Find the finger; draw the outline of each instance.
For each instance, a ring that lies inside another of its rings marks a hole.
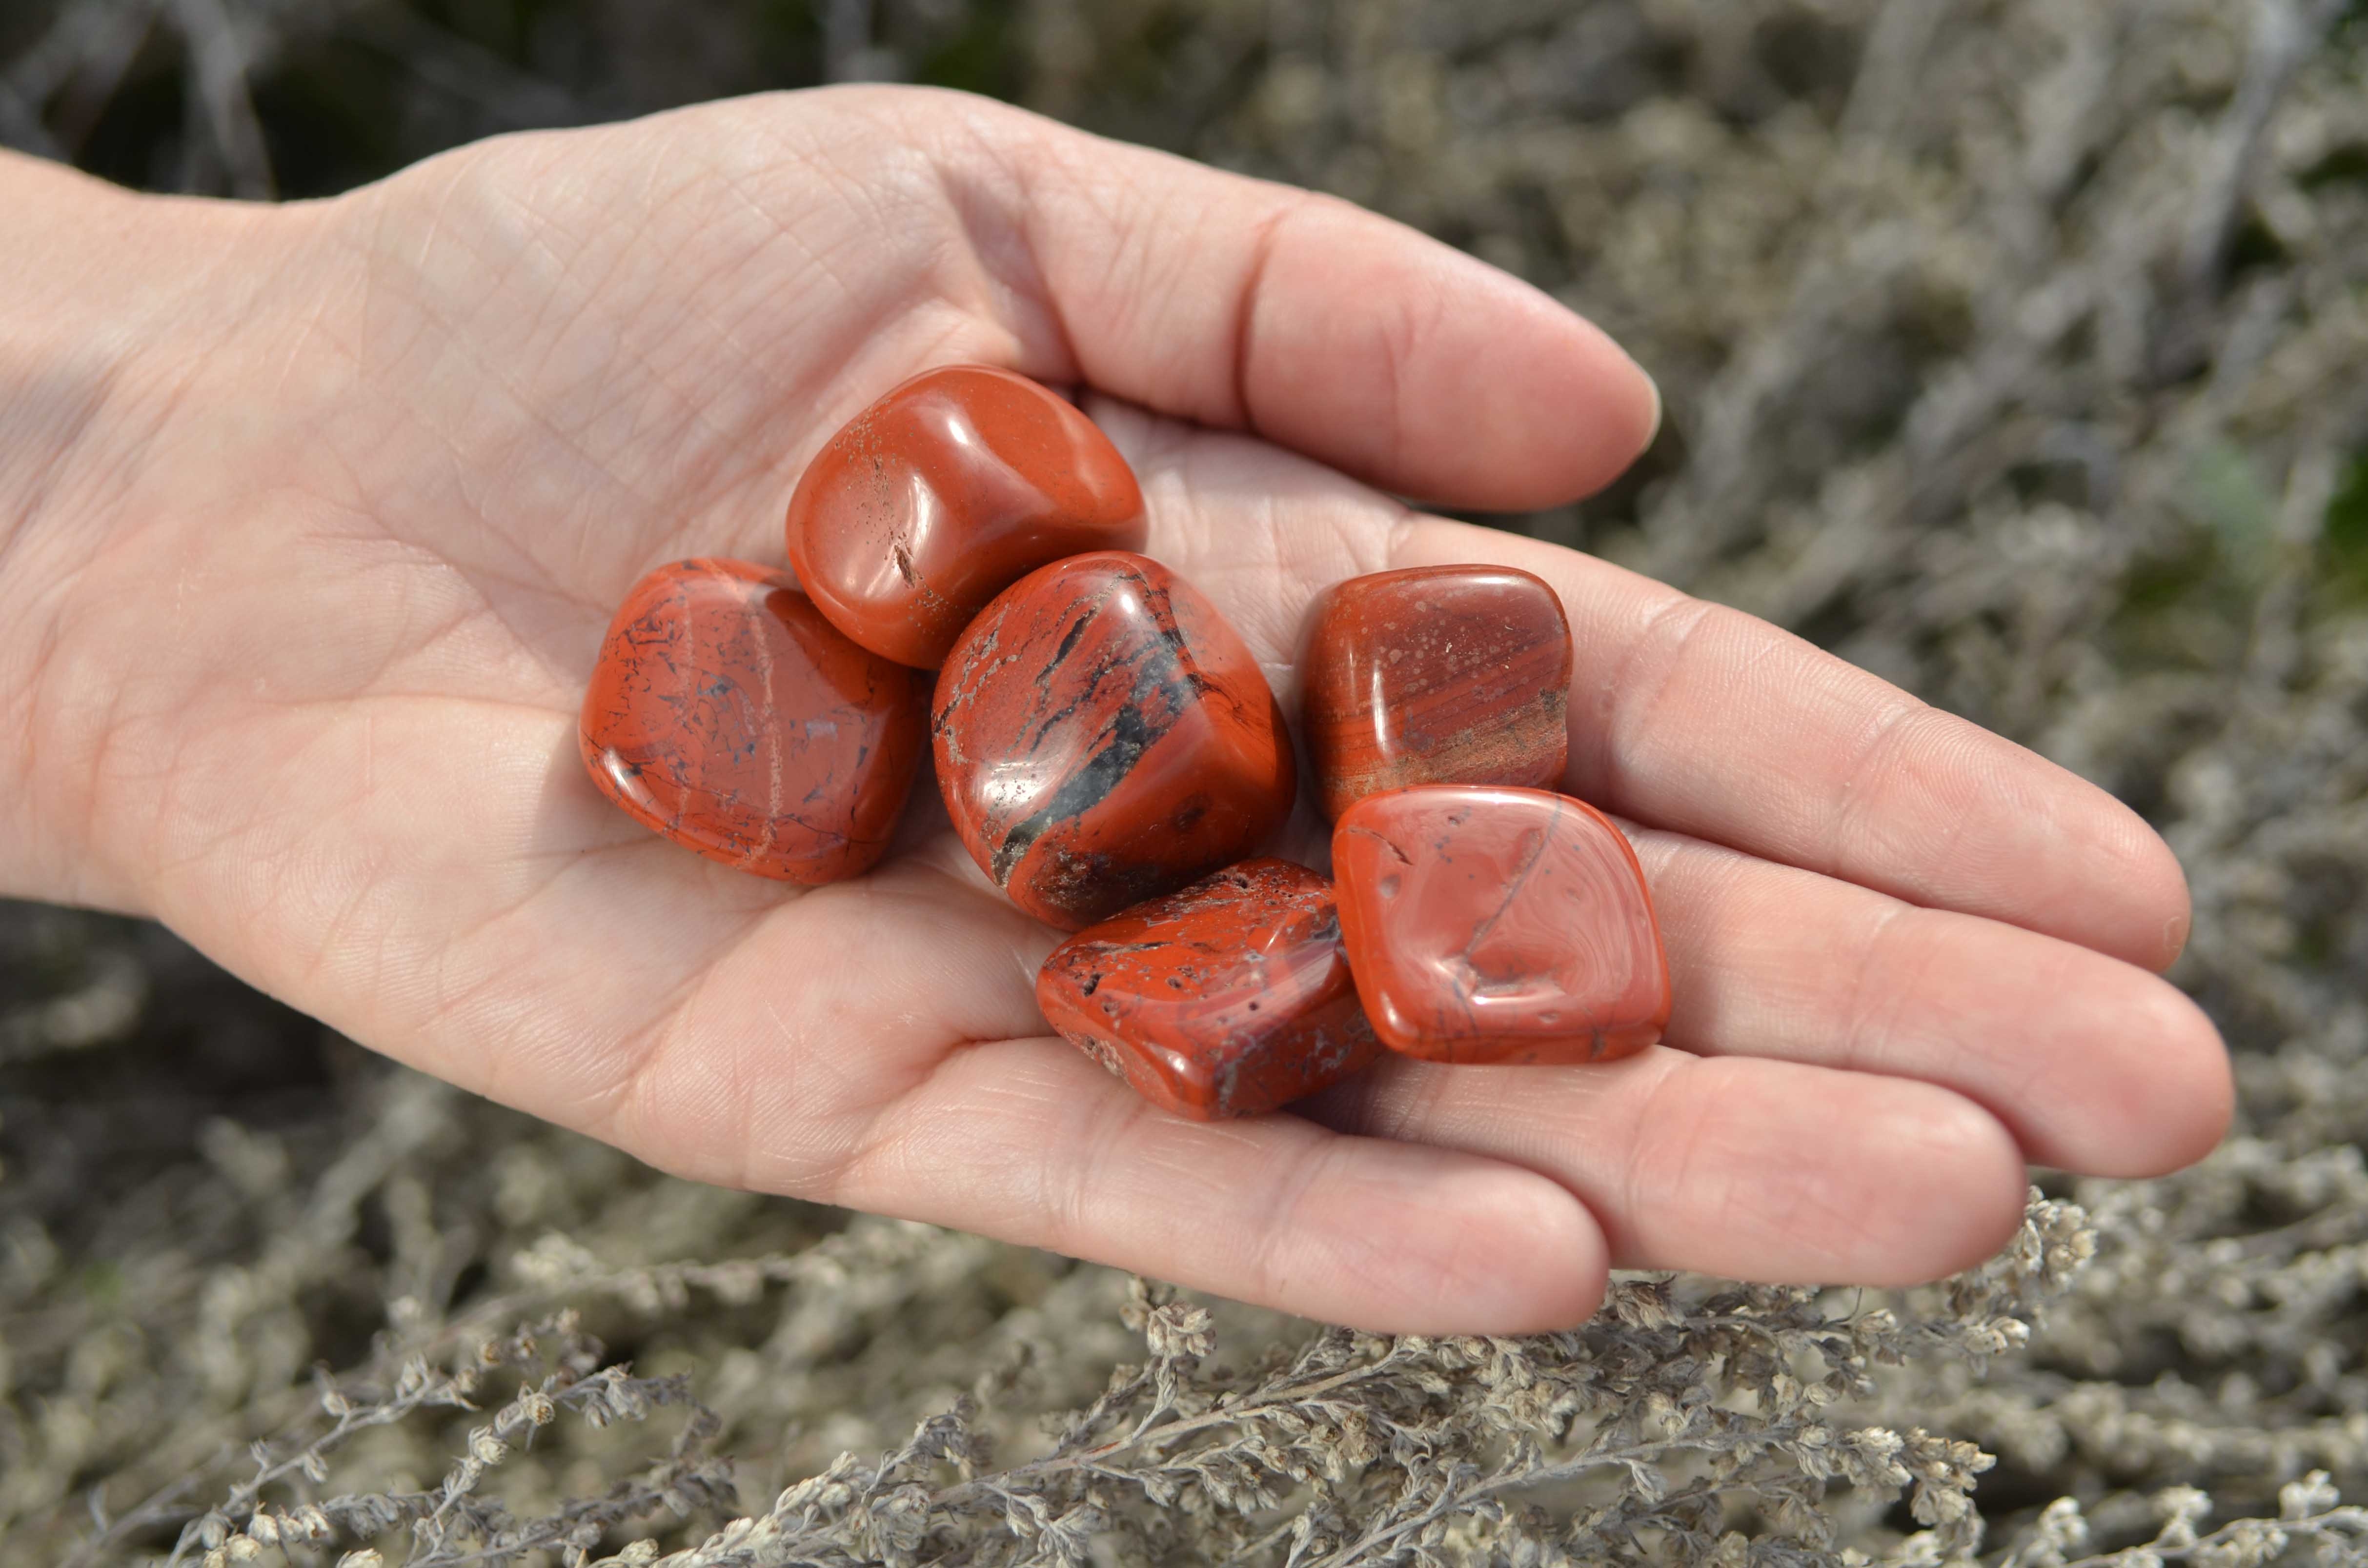
[[[1408,228],[1343,202],[1096,137],[965,98],[956,101],[971,150],[951,153],[947,171],[985,259],[1008,283],[1035,360],[1069,363],[1092,386],[1183,420],[1255,433],[1386,488],[1452,506],[1519,510],[1562,503],[1603,486],[1649,444],[1660,413],[1651,380],[1600,330],[1532,287]]]
[[[2167,967],[2184,943],[2190,911],[2184,875],[2167,845],[2133,812],[2099,788],[2005,738],[1922,703],[1886,682],[1752,616],[1686,596],[1625,570],[1549,544],[1428,517],[1400,530],[1392,564],[1485,558],[1534,571],[1555,587],[1572,621],[1576,646],[1567,789],[1611,812],[1890,893],[1913,903],[1992,918],[2072,941],[2148,968]]]
[[[1604,562],[1519,535],[1417,515],[1298,459],[1242,438],[1186,430],[1112,403],[1094,410],[1143,477],[1153,522],[1152,550],[1209,592],[1277,671],[1295,655],[1308,602],[1329,583],[1360,573],[1463,561],[1508,564],[1535,573],[1554,586],[1572,621],[1576,655],[1565,789],[1626,817],[1877,890],[1915,904],[1976,915],[2063,938],[2152,969],[2167,966],[2183,942],[2189,913],[2184,878],[2174,857],[2141,819],[2105,792],[2019,745],[1919,702],[1874,676],[1753,617],[1693,598]]]
[[[2153,973],[2079,946],[1974,916],[1920,908],[1850,884],[1671,834],[1632,834],[1651,886],[1672,969],[1674,1008],[1665,1042],[1698,1054],[1762,1057],[1919,1079],[1964,1095],[2000,1119],[2032,1162],[2089,1175],[2133,1176],[2160,1175],[2201,1159],[2226,1131],[2234,1106],[2228,1058],[2212,1025],[2190,999]]]
[[[942,1223],[1110,1264],[1251,1302],[1376,1332],[1520,1334],[1574,1326],[1594,1311],[1607,1280],[1605,1241],[1584,1208],[1557,1184],[1528,1170],[1450,1150],[1339,1134],[1286,1114],[1211,1124],[1183,1120],[1154,1108],[1063,1041],[1042,1038],[977,1045],[953,1055],[924,1086],[886,1113],[828,1194],[835,1202]]]
[[[1761,1060],[1696,1057],[1660,1046],[1617,1063],[1577,1067],[1450,1067],[1396,1056],[1309,1103],[1309,1115],[1346,1133],[1417,1142],[1523,1165],[1556,1181],[1584,1202],[1608,1236],[1613,1267],[1691,1269],[1746,1279],[1897,1286],[1945,1276],[1993,1255],[2021,1221],[2025,1167],[2007,1130],[1970,1100],[1924,1083]]]

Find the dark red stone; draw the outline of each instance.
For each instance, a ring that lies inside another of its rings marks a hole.
[[[953,824],[974,859],[1023,910],[1059,927],[1078,930],[1141,901],[1174,891],[1247,855],[1281,824],[1294,799],[1295,769],[1284,719],[1249,649],[1201,595],[1156,562],[1130,552],[1106,551],[1073,557],[1039,569],[998,596],[967,629],[948,657],[936,686],[933,727],[938,776]]]
[[[892,390],[837,432],[811,462],[792,495],[787,517],[788,551],[802,586],[838,629],[867,648],[907,665],[936,669],[964,626],[996,593],[1037,567],[1064,556],[1104,549],[1139,550],[1146,538],[1142,496],[1133,472],[1096,425],[1064,400],[1024,377],[982,366],[954,366],[924,372]]]
[[[1558,597],[1546,583],[1527,572],[1498,566],[1449,565],[1393,571],[1345,580],[1326,592],[1315,608],[1304,670],[1304,722],[1319,806],[1332,821],[1364,795],[1423,782],[1552,787],[1561,781],[1567,757],[1565,710],[1574,659],[1569,627]]]
[[[741,870],[813,885],[859,875],[883,854],[916,768],[925,735],[926,676],[860,649],[837,631],[783,577],[746,562],[692,559],[661,568],[637,583],[609,629],[583,707],[580,751],[594,782],[626,812],[664,836]]]
[[[1334,830],[1333,853],[1343,935],[1367,1015],[1384,1045],[1434,1061],[1474,1063],[1587,1062],[1627,1056],[1657,1041],[1669,1017],[1668,969],[1641,868],[1624,835],[1608,818],[1580,801],[1541,790],[1426,785],[1368,796],[1345,812]]]
[[[1178,892],[1140,903],[1073,937],[1053,951],[1041,970],[1036,993],[1047,1022],[1153,1102],[1178,1115],[1203,1120],[1261,1114],[1329,1085],[1368,1065],[1382,1051],[1358,1003],[1329,883],[1314,870],[1279,859],[1259,858],[1228,868]]]

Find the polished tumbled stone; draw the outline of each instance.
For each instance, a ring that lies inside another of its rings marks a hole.
[[[661,568],[637,583],[608,631],[580,716],[579,752],[594,782],[616,805],[656,833],[712,859],[763,876],[813,885],[858,875],[883,854],[916,770],[926,734],[926,676],[860,648],[832,627],[785,578],[751,564],[723,560],[688,560]]]
[[[836,626],[867,648],[905,665],[935,669],[969,620],[1000,590],[1041,565],[1068,555],[1107,549],[1139,550],[1146,534],[1142,496],[1133,472],[1099,427],[1064,399],[1024,377],[983,366],[953,366],[925,372],[894,388],[837,432],[810,463],[791,497],[786,521],[789,555],[802,585]]]
[[[948,657],[935,689],[933,729],[938,778],[952,823],[973,858],[1021,909],[1073,931],[1249,856],[1281,824],[1295,796],[1295,767],[1284,718],[1250,650],[1203,596],[1156,562],[1130,552],[1106,551],[1070,558],[1037,571],[1000,594],[967,629]]]
[[[1441,1062],[1476,1063],[1588,1062],[1631,1055],[1658,1041],[1670,1013],[1670,978],[1648,892],[1634,851],[1619,827],[1588,805],[1549,791],[1474,786],[1417,786],[1363,798],[1342,814],[1333,836],[1334,871],[1344,939],[1367,1015],[1383,1042],[1399,1052]]]
[[[1303,719],[1318,805],[1335,822],[1360,797],[1421,782],[1549,787],[1560,783],[1567,757],[1565,711],[1574,663],[1570,631],[1559,598],[1543,580],[1518,569],[1483,565],[1449,565],[1393,571],[1345,580],[1326,591],[1315,605],[1303,667]]]
[[[1054,950],[1041,969],[1036,995],[1049,1023],[1155,1103],[1179,1115],[1203,1120],[1263,1113],[1335,1084],[1375,1060],[1382,1051],[1360,1008],[1344,949],[1330,884],[1315,871],[1278,858],[1240,862],[1179,892],[1136,905],[1073,937]]]

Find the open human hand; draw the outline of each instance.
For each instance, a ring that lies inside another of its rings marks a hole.
[[[1652,385],[1604,336],[1524,284],[1347,205],[1116,145],[961,95],[868,87],[733,101],[620,126],[492,141],[333,201],[273,209],[138,199],[14,159],[0,184],[54,220],[0,235],[0,267],[26,301],[0,348],[0,890],[152,913],[245,978],[392,1056],[694,1177],[956,1225],[1374,1330],[1516,1332],[1569,1325],[1593,1309],[1615,1265],[1876,1285],[1931,1278],[1987,1256],[2021,1215],[2025,1160],[2107,1176],[2163,1172],[2208,1150],[2231,1114],[2227,1066],[2213,1028],[2155,970],[2177,955],[2188,908],[2178,865],[2136,816],[2072,775],[1761,623],[1566,550],[1415,512],[1392,494],[1479,509],[1542,507],[1600,487],[1643,449],[1658,413]],[[1677,998],[1665,1045],[1610,1065],[1470,1069],[1395,1059],[1288,1114],[1210,1125],[1167,1117],[1044,1028],[1034,971],[1057,939],[985,881],[922,782],[890,857],[863,879],[808,891],[737,875],[652,837],[601,800],[575,758],[576,708],[611,609],[647,568],[693,553],[779,562],[781,508],[804,462],[846,417],[913,371],[951,360],[998,363],[1082,394],[1144,481],[1154,554],[1207,592],[1258,652],[1288,706],[1303,611],[1326,584],[1384,568],[1473,560],[1525,567],[1561,594],[1577,639],[1567,790],[1628,822],[1661,915]]]

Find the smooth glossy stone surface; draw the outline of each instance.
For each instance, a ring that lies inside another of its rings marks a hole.
[[[893,389],[838,431],[811,462],[792,495],[786,522],[789,555],[802,586],[835,625],[865,647],[904,664],[934,670],[970,619],[1000,590],[1042,564],[1068,555],[1106,549],[1139,550],[1146,537],[1142,496],[1133,472],[1099,429],[1072,404],[1024,377],[984,367],[958,365],[926,372]]]
[[[1657,1041],[1669,1017],[1670,983],[1657,926],[1636,857],[1620,828],[1585,803],[1543,790],[1429,785],[1368,796],[1343,813],[1333,837],[1334,870],[1344,937],[1367,1015],[1384,1045],[1407,1054],[1454,1063],[1586,1062],[1627,1056]]]
[[[1328,590],[1316,605],[1304,669],[1304,722],[1319,806],[1335,822],[1355,800],[1386,790],[1425,782],[1550,787],[1560,782],[1567,758],[1566,705],[1574,659],[1569,627],[1558,597],[1542,579],[1513,568],[1450,564],[1383,573],[1343,581]]]
[[[1371,1063],[1382,1051],[1358,1002],[1329,883],[1315,871],[1278,858],[1242,861],[1178,892],[1136,905],[1075,936],[1053,952],[1039,972],[1037,1000],[1051,1026],[1163,1108],[1200,1120],[1263,1113],[1327,1086]]]
[[[783,577],[746,562],[691,559],[661,568],[637,583],[609,629],[581,712],[580,752],[595,783],[624,811],[662,835],[714,859],[759,875],[813,885],[858,875],[883,854],[916,769],[925,736],[927,677],[861,649],[839,633]]]
[[[932,722],[938,776],[953,824],[974,859],[1022,910],[1074,931],[1247,857],[1281,823],[1295,796],[1294,763],[1284,718],[1250,651],[1202,595],[1154,561],[1126,551],[1076,556],[1040,569],[999,595],[962,634],[938,677]]]

